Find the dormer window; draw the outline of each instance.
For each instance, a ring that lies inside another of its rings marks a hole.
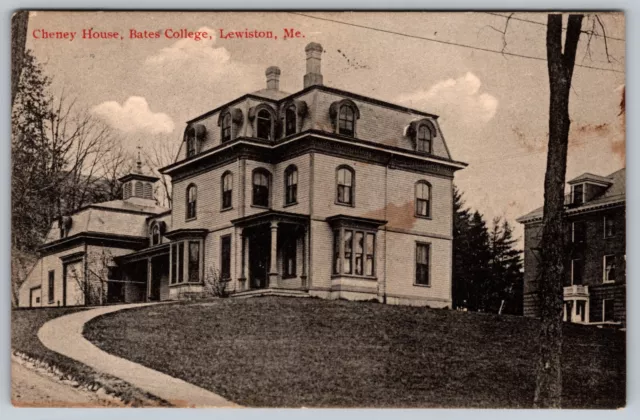
[[[348,99],[343,99],[343,100],[332,103],[329,110],[334,130],[337,133],[346,136],[355,137],[356,133],[356,122],[360,116],[358,108],[354,102]]]
[[[271,140],[273,137],[272,133],[273,131],[273,121],[271,113],[265,109],[263,109],[258,112],[257,116],[256,129],[256,137],[267,140]]]
[[[285,115],[285,137],[296,133],[297,129],[297,123],[296,108],[293,104],[286,108]]]
[[[422,152],[431,153],[432,141],[432,136],[431,131],[426,124],[419,125],[416,141],[416,150]]]
[[[580,205],[584,203],[584,185],[582,184],[577,184],[573,186],[572,187],[572,204],[576,205]]]
[[[151,233],[151,246],[160,244],[160,226],[156,223],[152,226]]]
[[[202,124],[198,124],[193,126],[188,127],[185,134],[186,150],[186,157],[189,158],[196,155],[199,151],[199,142],[204,140],[206,132],[206,128]]]
[[[355,130],[355,113],[353,109],[350,105],[341,105],[339,112],[338,127],[338,133],[343,135],[354,136]]]
[[[226,142],[231,140],[231,117],[230,113],[226,113],[223,118],[222,122],[221,135],[221,140],[222,142]]]

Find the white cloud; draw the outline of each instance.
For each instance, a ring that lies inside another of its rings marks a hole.
[[[479,93],[482,84],[479,78],[471,72],[467,72],[464,76],[454,79],[443,80],[425,90],[420,90],[409,94],[399,95],[397,101],[411,107],[422,109],[441,115],[445,120],[454,124],[462,122],[471,123],[481,122],[486,123],[494,117],[498,106],[498,99],[487,93]]]
[[[151,111],[145,97],[131,96],[121,105],[115,101],[106,101],[92,108],[91,112],[104,120],[111,126],[127,133],[138,131],[145,131],[155,134],[172,132],[175,126],[173,121],[166,113],[155,113]]]

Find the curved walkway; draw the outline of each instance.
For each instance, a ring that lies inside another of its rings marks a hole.
[[[98,371],[118,377],[138,388],[162,399],[177,407],[239,407],[239,406],[210,391],[133,362],[110,354],[103,351],[84,338],[83,333],[84,325],[93,318],[109,313],[125,309],[151,305],[155,303],[131,304],[109,306],[86,310],[56,318],[44,324],[38,332],[38,337],[46,348],[78,361],[91,367]]]

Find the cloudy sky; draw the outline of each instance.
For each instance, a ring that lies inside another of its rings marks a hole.
[[[503,36],[506,18],[486,13],[317,13],[306,16],[288,13],[174,13],[37,12],[30,17],[28,44],[54,81],[52,89],[77,98],[78,104],[114,127],[129,148],[140,142],[146,149],[161,141],[180,142],[185,121],[239,96],[265,87],[264,69],[273,64],[282,69],[280,89],[292,93],[301,89],[305,67],[304,46],[312,40],[324,46],[322,69],[326,85],[438,114],[444,135],[454,159],[470,163],[467,169],[457,172],[455,182],[464,193],[468,205],[483,212],[488,219],[501,215],[510,221],[542,204],[548,121],[549,90],[546,62],[461,47],[454,43],[536,57],[545,57],[545,14],[515,13]],[[575,69],[570,103],[571,129],[567,179],[586,171],[605,175],[625,166],[624,123],[619,113],[625,74],[579,67]],[[581,35],[576,64],[624,71],[625,52],[624,39],[624,17],[620,14],[600,14],[600,18],[608,36],[606,58],[604,38]],[[167,38],[136,40],[128,39],[130,29],[154,31],[169,29],[209,32],[212,38],[199,41]],[[219,33],[246,29],[272,31],[279,39],[221,39]],[[119,31],[125,39],[103,40],[79,39],[83,28],[98,31]],[[33,39],[35,30],[78,32],[75,40]],[[305,38],[282,40],[283,28],[299,29]],[[583,31],[592,29],[592,17],[583,22]],[[444,41],[440,43],[414,37]]]

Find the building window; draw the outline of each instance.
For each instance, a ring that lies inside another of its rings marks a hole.
[[[575,243],[581,243],[585,242],[586,238],[586,224],[583,222],[572,222],[572,242]]]
[[[200,281],[200,243],[197,241],[188,241],[188,249],[189,253],[188,260],[188,281],[191,282],[196,283]]]
[[[222,120],[221,137],[221,141],[224,142],[231,140],[232,121],[230,113],[225,114],[225,115]]]
[[[172,245],[171,243],[171,284],[175,284],[177,282],[178,264],[177,253],[178,255],[178,245],[177,243],[173,243]]]
[[[158,224],[157,223],[152,226],[151,233],[151,246],[160,244],[160,228]]]
[[[147,182],[145,182],[143,188],[144,192],[143,193],[143,198],[148,199],[153,199],[153,188],[151,183]]]
[[[55,271],[52,270],[48,272],[48,301],[50,304],[54,302],[54,293],[55,275]]]
[[[579,205],[583,204],[584,200],[583,191],[584,193],[584,188],[583,184],[577,184],[572,187],[572,203],[575,205]]]
[[[429,244],[421,243],[416,243],[416,267],[415,274],[416,272],[415,284],[420,285],[424,285],[429,286],[430,284],[429,274],[430,246]]]
[[[192,184],[187,187],[186,194],[186,220],[190,220],[196,218],[197,212],[197,189],[196,185]]]
[[[257,169],[253,171],[252,181],[253,185],[252,194],[252,202],[254,206],[265,207],[269,207],[269,199],[270,191],[269,193],[270,176],[269,172],[263,169]]]
[[[431,153],[432,143],[432,132],[430,128],[425,124],[421,124],[418,128],[416,138],[416,150],[422,152]]]
[[[609,238],[615,236],[615,220],[613,217],[609,216],[604,216],[604,236],[605,238]]]
[[[339,110],[338,119],[338,133],[341,134],[354,137],[355,132],[355,116],[356,114],[354,110],[350,105],[345,104],[340,106]]]
[[[195,155],[197,151],[196,150],[196,139],[195,130],[191,129],[189,129],[186,136],[187,154],[187,158],[189,158]]]
[[[124,186],[124,198],[125,200],[131,197],[132,193],[132,187],[130,182],[126,182]]]
[[[298,173],[296,165],[290,165],[285,171],[285,205],[289,205],[297,203],[297,195],[298,177]]]
[[[297,244],[295,239],[291,238],[287,238],[286,242],[284,243],[283,250],[283,277],[295,277],[297,273],[296,272],[296,250]]]
[[[296,108],[293,104],[286,109],[285,114],[285,137],[296,133],[297,129],[297,125]]]
[[[231,277],[231,235],[221,236],[221,249],[220,276],[222,280],[229,280]]]
[[[375,274],[375,234],[370,232],[350,229],[336,229],[334,232],[333,273],[373,277]]]
[[[342,166],[337,169],[337,195],[336,199],[338,204],[350,205],[353,206],[354,204],[354,193],[355,173],[353,169],[347,166]]]
[[[180,283],[184,282],[184,244],[185,243],[181,242],[178,245],[178,253],[177,257],[178,261],[178,276],[177,280],[179,284]]]
[[[614,282],[616,279],[616,274],[615,255],[606,255],[603,259],[603,264],[604,268],[603,273],[603,282]]]
[[[614,300],[612,299],[603,299],[603,314],[602,316],[603,322],[611,322],[615,321],[614,310]]]
[[[258,112],[257,117],[257,125],[256,136],[261,139],[272,140],[272,128],[273,130],[272,114],[268,111],[263,109]]]
[[[573,259],[571,262],[571,285],[582,285],[583,277],[583,261],[580,259]]]
[[[421,217],[431,217],[431,210],[430,206],[431,202],[431,186],[425,181],[420,181],[416,183],[415,190],[415,211],[416,216]]]
[[[232,201],[233,179],[233,174],[230,172],[225,172],[221,178],[222,200],[221,199],[222,205],[222,209],[228,209],[232,207]]]

